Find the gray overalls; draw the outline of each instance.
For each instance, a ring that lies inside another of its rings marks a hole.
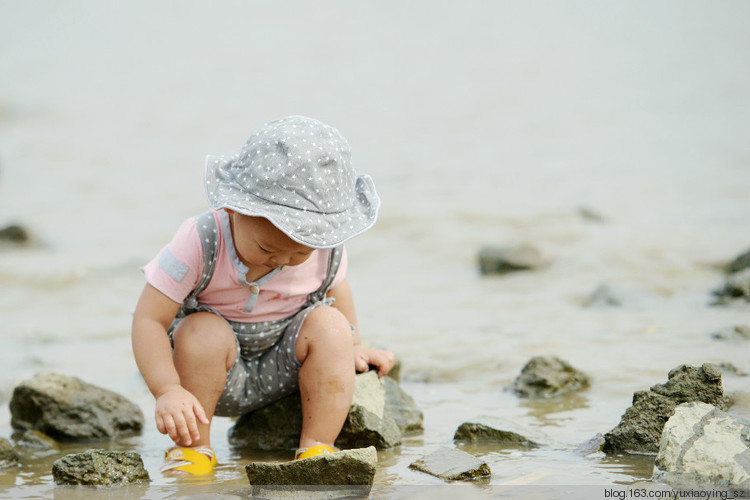
[[[305,306],[291,317],[276,321],[245,323],[227,320],[235,335],[237,342],[237,361],[227,374],[227,383],[215,409],[215,416],[237,416],[268,405],[298,389],[298,375],[301,364],[297,359],[295,349],[297,337],[304,321],[311,310],[320,305],[330,305],[334,300],[326,296],[339,267],[344,247],[331,248],[327,274],[320,287],[311,294]],[[170,338],[176,326],[183,317],[195,312],[210,312],[221,316],[209,306],[200,305],[197,298],[211,280],[217,256],[218,244],[218,232],[213,214],[209,211],[196,217],[197,227],[203,248],[204,261],[202,275],[196,287],[186,298],[168,331]],[[278,268],[255,282],[259,287],[272,278],[282,268]]]

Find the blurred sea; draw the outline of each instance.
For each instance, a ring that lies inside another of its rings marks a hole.
[[[352,145],[356,169],[373,177],[384,204],[377,226],[350,244],[350,275],[363,336],[394,351],[403,363],[402,386],[425,411],[425,431],[394,450],[381,452],[376,485],[437,486],[443,481],[408,469],[408,463],[438,447],[449,446],[459,424],[481,414],[499,415],[545,431],[561,445],[532,451],[467,448],[491,464],[493,486],[524,478],[542,485],[630,484],[651,477],[652,457],[580,457],[571,452],[581,442],[615,427],[635,391],[666,381],[669,370],[683,363],[728,362],[750,372],[747,345],[713,340],[713,331],[750,321],[748,303],[712,308],[710,292],[724,280],[717,266],[750,247],[750,4],[743,1],[530,1],[195,2],[0,0],[0,227],[17,221],[33,232],[33,245],[0,247],[0,437],[12,436],[8,403],[14,386],[41,370],[71,374],[123,394],[141,405],[147,420],[143,435],[108,445],[139,451],[153,478],[150,486],[118,490],[117,498],[157,498],[197,492],[190,482],[161,477],[157,470],[170,440],[154,430],[152,400],[132,360],[129,336],[130,315],[144,282],[139,269],[168,241],[182,220],[206,209],[201,172],[205,155],[235,152],[259,124],[289,114],[309,115],[339,128]],[[521,401],[505,389],[535,355],[558,356],[593,377],[591,389],[575,396],[547,402]],[[499,277],[480,277],[475,257],[480,246],[522,244],[537,246],[550,264],[540,270]],[[0,474],[0,497],[76,498],[96,495],[54,488],[49,457]],[[212,437],[222,463],[213,486],[230,488],[246,485],[242,464],[258,456],[230,448],[223,436],[232,421],[218,418]],[[623,296],[621,307],[583,307],[585,298],[604,283]],[[724,375],[724,390],[748,392],[748,378]],[[747,396],[731,411],[750,415]]]

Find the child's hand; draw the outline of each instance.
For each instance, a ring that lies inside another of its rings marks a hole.
[[[354,353],[355,368],[357,372],[367,372],[372,365],[377,368],[378,376],[383,376],[387,374],[395,364],[395,357],[392,352],[385,350],[368,348],[364,348],[360,346],[354,346]]]
[[[176,443],[188,446],[195,440],[201,439],[196,422],[210,424],[200,402],[188,391],[178,385],[173,385],[156,399],[156,407],[155,416],[157,428],[162,434],[168,434],[172,440]]]

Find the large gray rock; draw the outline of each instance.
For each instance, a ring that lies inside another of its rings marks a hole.
[[[432,475],[443,479],[453,481],[474,479],[491,476],[491,469],[487,463],[467,453],[455,448],[441,448],[428,455],[421,458],[408,465],[412,469]]]
[[[10,404],[12,426],[18,430],[36,429],[58,440],[85,440],[111,438],[140,431],[143,426],[143,414],[138,406],[116,393],[84,382],[76,377],[49,373],[39,373],[33,379],[25,381],[15,388]]]
[[[393,391],[399,386],[387,377],[379,378],[374,370],[356,375],[353,401],[347,419],[336,443],[340,448],[360,448],[372,445],[379,449],[391,448],[401,443],[402,431],[396,418],[398,416],[405,430],[411,430],[421,425],[421,413],[416,406],[402,406],[405,394],[386,396],[387,388]],[[293,449],[297,447],[302,426],[300,395],[295,393],[265,408],[243,415],[228,432],[229,443],[234,446],[254,449],[271,450]]]
[[[17,452],[14,448],[12,444],[6,439],[0,437],[0,470],[14,466],[16,466],[19,462],[19,456]]]
[[[513,422],[496,417],[482,416],[470,422],[466,422],[460,425],[454,434],[454,440],[458,441],[481,442],[491,442],[502,444],[531,447],[538,447],[550,442],[549,438],[543,434],[530,428],[525,428]]]
[[[140,455],[134,452],[95,450],[89,450],[83,453],[66,455],[54,462],[52,472],[55,483],[61,485],[74,485],[111,486],[123,484],[130,484],[146,482],[150,481],[150,477],[144,466]]]
[[[674,414],[666,423],[661,439],[659,451],[655,461],[654,480],[668,483],[674,487],[689,487],[694,485],[727,487],[728,486],[750,488],[750,421],[731,415],[705,403],[686,403],[677,407]]]
[[[377,465],[377,450],[372,446],[367,448],[341,451],[330,454],[303,459],[284,462],[254,462],[246,465],[246,474],[251,485],[372,485]]]
[[[625,452],[630,453],[655,455],[658,451],[661,437],[664,426],[678,405],[688,402],[701,402],[724,408],[724,400],[721,379],[721,371],[717,365],[707,363],[698,368],[686,365],[682,365],[670,371],[667,383],[655,385],[648,390],[634,393],[632,406],[625,411],[618,426],[605,434],[605,443],[603,449],[605,453]]]
[[[503,274],[516,271],[529,270],[537,268],[543,265],[544,261],[540,252],[535,248],[529,245],[524,244],[516,246],[506,247],[486,246],[480,249],[478,257],[480,270],[482,274]]]
[[[579,391],[588,387],[590,382],[588,375],[574,368],[567,362],[556,357],[544,357],[538,356],[531,359],[523,368],[521,372],[512,385],[513,391],[521,397],[534,398],[548,398]]]

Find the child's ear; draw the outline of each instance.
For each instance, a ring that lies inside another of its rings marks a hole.
[[[231,215],[231,214],[236,213],[232,210],[227,208],[222,209],[227,213]]]

